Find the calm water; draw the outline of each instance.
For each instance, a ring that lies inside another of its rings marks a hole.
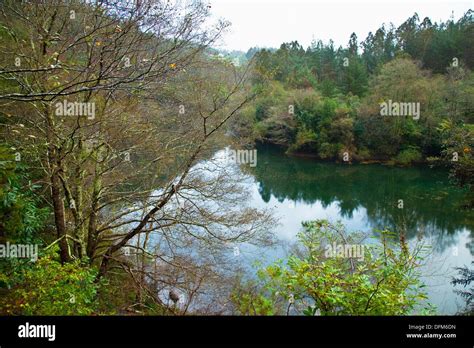
[[[437,306],[439,314],[453,314],[464,305],[463,300],[454,293],[450,281],[455,272],[453,267],[469,265],[473,259],[473,246],[474,216],[472,211],[468,212],[459,208],[459,203],[463,196],[463,192],[449,184],[447,172],[425,168],[401,168],[378,165],[350,165],[319,162],[313,159],[287,156],[278,149],[271,147],[259,147],[258,152],[258,163],[256,167],[243,169],[250,174],[249,186],[251,206],[273,208],[281,224],[274,229],[281,241],[294,242],[296,234],[301,228],[301,222],[306,220],[323,219],[343,222],[349,231],[353,230],[364,231],[375,236],[372,230],[387,228],[395,232],[401,226],[405,226],[407,239],[412,243],[421,240],[432,247],[422,268],[423,280],[427,285],[429,301]],[[261,261],[268,263],[284,255],[283,250],[267,252]],[[399,199],[403,200],[404,209],[398,209],[397,204]]]

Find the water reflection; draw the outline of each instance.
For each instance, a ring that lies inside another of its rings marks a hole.
[[[302,221],[325,218],[334,221],[340,220],[349,230],[368,231],[387,228],[392,231],[404,230],[407,240],[412,243],[421,240],[432,248],[421,270],[423,282],[427,285],[429,301],[436,306],[438,314],[454,314],[463,307],[464,301],[454,293],[450,281],[456,273],[454,267],[469,265],[473,259],[474,212],[459,208],[465,191],[450,185],[446,171],[426,168],[402,168],[379,165],[349,165],[319,162],[313,159],[287,156],[275,147],[258,147],[258,165],[254,168],[241,166],[241,169],[251,175],[254,179],[252,186],[252,204],[257,207],[272,207],[280,219],[280,226],[275,226],[275,231],[279,237],[291,242],[295,240],[296,233],[300,230]],[[276,258],[285,256],[279,252],[268,255],[266,262],[270,262]],[[403,204],[403,209],[399,209],[400,199]]]
[[[369,227],[379,229],[386,228],[394,230],[405,227],[407,239],[438,236],[434,247],[441,251],[452,246],[455,241],[454,235],[462,230],[474,231],[474,212],[460,209],[459,205],[464,194],[463,190],[450,185],[445,171],[422,168],[402,168],[377,165],[347,165],[328,163],[321,163],[311,159],[285,156],[280,150],[270,147],[260,147],[258,154],[259,166],[249,169],[258,184],[258,190],[264,202],[269,202],[273,195],[279,203],[288,200],[306,205],[320,204],[325,209],[335,204],[338,208],[338,215],[345,220],[354,219],[354,213],[364,209]],[[399,207],[403,204],[403,210]]]

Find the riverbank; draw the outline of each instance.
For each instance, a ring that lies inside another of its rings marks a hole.
[[[321,158],[321,156],[315,153],[304,152],[300,151],[291,151],[289,146],[284,146],[279,144],[275,144],[270,142],[256,142],[257,147],[266,147],[264,146],[272,147],[279,150],[286,155],[291,157],[312,159],[322,163],[354,164],[379,164],[389,166],[404,167],[406,168],[411,167],[426,166],[424,167],[432,166],[437,164],[433,156],[433,160],[424,159],[424,160],[411,161],[410,163],[405,163],[397,161],[393,159],[360,159],[360,156],[354,156],[352,159],[350,153],[347,154],[347,160],[335,158]],[[343,153],[341,157],[344,157],[344,153]]]

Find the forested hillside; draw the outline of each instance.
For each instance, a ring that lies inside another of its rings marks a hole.
[[[310,47],[304,48],[297,42],[285,43],[275,50],[249,50],[248,56],[254,55],[257,74],[254,78],[254,84],[264,84],[264,92],[253,105],[245,110],[246,124],[235,127],[239,133],[264,141],[283,145],[291,152],[312,154],[322,159],[341,160],[346,152],[351,161],[379,160],[407,164],[425,161],[428,157],[437,156],[447,147],[448,138],[454,134],[462,139],[455,149],[461,154],[467,152],[472,144],[472,135],[467,136],[474,121],[474,79],[471,71],[474,64],[473,51],[474,29],[471,10],[457,21],[450,20],[444,23],[434,23],[428,18],[421,20],[415,14],[397,28],[383,26],[360,42],[355,34],[351,35],[347,46],[336,48],[332,42],[314,41]],[[380,103],[390,102],[420,103],[419,115],[405,117],[380,117]]]

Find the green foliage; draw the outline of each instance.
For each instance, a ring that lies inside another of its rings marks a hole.
[[[422,247],[409,249],[403,238],[397,241],[393,234],[387,231],[381,232],[381,244],[365,244],[361,258],[337,257],[327,253],[328,245],[352,245],[361,243],[362,236],[357,233],[347,233],[341,224],[332,224],[325,220],[317,220],[303,223],[304,230],[299,234],[299,248],[288,258],[259,270],[260,291],[251,290],[244,296],[234,296],[233,299],[240,313],[254,314],[259,312],[249,310],[253,304],[248,302],[254,300],[257,306],[273,304],[273,312],[266,308],[268,312],[283,314],[288,313],[311,315],[404,315],[431,310],[429,305],[419,306],[426,298],[417,270],[422,260]]]
[[[236,307],[239,314],[244,315],[274,315],[276,314],[274,310],[275,304],[272,299],[258,293],[257,286],[254,282],[248,281],[242,286],[238,286],[232,293],[230,298],[232,302]]]
[[[96,293],[98,286],[94,282],[96,272],[87,265],[77,261],[63,265],[56,259],[57,249],[51,248],[48,252],[34,263],[27,259],[8,258],[0,260],[0,313],[10,315],[86,315],[94,313],[96,305]],[[15,161],[15,157],[11,150],[5,146],[0,146],[0,243],[34,244],[41,245],[42,241],[39,236],[43,229],[47,218],[48,208],[39,208],[38,199],[34,191],[37,187],[30,182],[27,173],[27,168],[22,165],[23,161]]]
[[[297,151],[306,152],[304,151],[313,152],[316,150],[317,136],[312,130],[308,130],[303,128],[298,130],[295,141],[288,149],[289,152]]]
[[[461,124],[456,126],[451,120],[443,120],[438,129],[442,135],[443,141],[443,148],[440,160],[450,168],[450,176],[454,183],[462,187],[466,187],[469,193],[466,202],[466,207],[470,208],[474,207],[474,157],[473,153],[474,145],[474,130],[472,125],[467,125]]]
[[[342,145],[340,144],[333,144],[325,142],[320,145],[319,150],[319,155],[321,159],[332,159],[337,157],[339,152],[340,152]]]
[[[406,57],[398,57],[381,66],[377,74],[370,78],[370,88],[362,98],[351,95],[327,97],[318,90],[304,89],[285,89],[285,84],[274,81],[269,84],[254,105],[253,116],[255,139],[286,146],[289,152],[300,152],[313,154],[322,159],[340,160],[342,153],[349,152],[351,160],[359,161],[374,160],[389,161],[401,165],[408,165],[419,162],[424,162],[426,157],[439,155],[443,140],[436,127],[446,115],[457,123],[469,121],[474,106],[468,96],[473,87],[473,74],[461,67],[457,70],[451,70],[446,77],[431,76],[428,71],[422,70],[416,62]],[[409,116],[380,116],[380,103],[389,101],[420,103],[420,119]],[[294,114],[288,112],[289,106],[294,107]]]
[[[290,144],[293,140],[295,136],[295,125],[291,117],[289,106],[293,104],[294,95],[283,88],[282,84],[276,81],[270,81],[253,104],[253,114],[251,118],[246,113],[250,108],[241,113],[246,120],[242,122],[242,119],[239,125],[233,125],[233,130],[237,133],[241,133],[243,129],[253,128],[253,138],[264,142],[269,141],[277,144],[286,145]]]
[[[395,163],[403,165],[408,165],[421,161],[422,157],[422,155],[418,148],[414,147],[410,147],[410,148],[403,150],[397,155],[395,159]]]
[[[25,173],[27,169],[19,164],[20,162],[15,161],[15,155],[4,144],[0,148],[0,242],[3,240],[15,241],[21,243],[33,242],[35,233],[41,229],[48,213],[47,208],[38,208],[38,199],[33,191],[39,186],[32,185]]]
[[[359,52],[359,43],[356,35],[352,33],[347,48],[335,48],[333,42],[314,41],[306,50],[297,42],[285,43],[275,50],[264,49],[255,53],[257,81],[263,82],[261,76],[282,86],[278,96],[257,102],[255,112],[257,139],[286,146],[290,152],[309,152],[323,159],[339,159],[341,152],[349,152],[352,160],[369,160],[390,161],[402,165],[425,161],[427,157],[440,155],[442,140],[436,128],[441,120],[447,117],[455,122],[473,123],[474,109],[472,94],[474,89],[472,50],[464,43],[472,41],[474,26],[472,19],[472,11],[468,11],[458,22],[450,20],[444,23],[432,23],[428,17],[421,21],[416,13],[397,28],[384,26],[369,34],[361,44],[363,52]],[[387,101],[420,103],[421,113],[419,120],[408,117],[384,117],[380,115],[380,102]],[[295,105],[295,114],[291,117],[280,117],[290,104]],[[346,115],[341,115],[335,111],[340,108],[347,109]],[[432,71],[446,76],[431,75]],[[356,102],[351,98],[358,97]]]
[[[356,34],[352,34],[347,48],[335,48],[332,40],[325,44],[321,41],[315,41],[306,50],[296,41],[284,43],[276,50],[263,49],[255,53],[256,61],[257,81],[262,81],[262,77],[273,79],[282,83],[289,88],[309,88],[318,89],[324,97],[333,97],[339,92],[350,93],[360,96],[364,95],[367,89],[368,75],[377,73],[381,66],[398,57],[412,58],[421,61],[423,68],[432,70],[437,73],[445,73],[447,67],[452,65],[454,56],[471,70],[474,65],[472,47],[474,25],[472,17],[472,10],[468,10],[456,23],[452,20],[442,23],[432,23],[428,17],[421,21],[416,13],[397,28],[381,26],[374,33],[370,32],[361,45],[363,49],[359,55],[358,48],[359,44]]]
[[[9,275],[0,274],[3,280],[9,279],[11,289],[3,297],[0,313],[11,315],[89,315],[95,313],[97,306],[96,296],[99,285],[94,283],[97,272],[86,264],[78,260],[62,265],[57,259],[57,250],[52,248],[32,265],[24,266]]]
[[[367,147],[376,158],[387,160],[397,156],[401,151],[411,148],[418,148],[423,155],[433,155],[439,151],[439,140],[436,136],[436,126],[440,120],[440,115],[443,111],[440,103],[442,92],[442,81],[437,78],[431,78],[426,71],[421,70],[415,62],[409,59],[398,58],[383,66],[379,74],[372,78],[370,91],[359,107],[357,119],[357,141],[358,147]],[[411,116],[380,116],[380,104],[390,100],[397,102],[409,102],[420,103],[420,114],[418,120]]]
[[[349,60],[346,68],[344,77],[343,88],[344,92],[348,94],[349,93],[360,96],[364,95],[367,89],[368,83],[368,74],[366,68],[361,59],[354,57]]]

